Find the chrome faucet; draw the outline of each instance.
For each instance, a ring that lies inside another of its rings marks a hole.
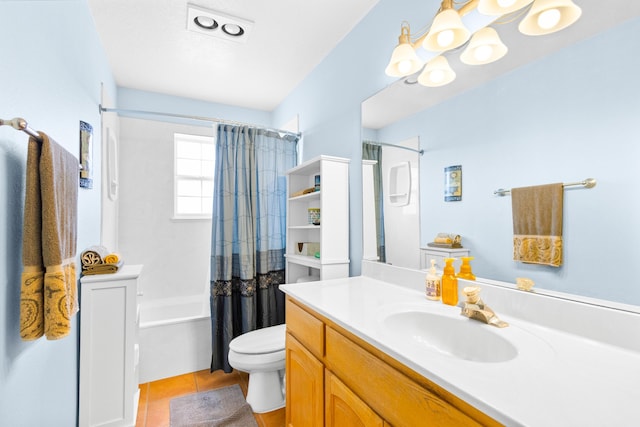
[[[469,318],[478,320],[487,324],[501,328],[508,326],[508,323],[499,319],[492,309],[485,305],[479,295],[481,288],[477,286],[469,286],[462,289],[467,301],[463,303],[461,314]]]

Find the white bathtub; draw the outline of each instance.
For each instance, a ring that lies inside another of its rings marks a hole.
[[[141,303],[140,310],[139,346],[140,350],[139,377],[139,383],[144,383],[200,370],[209,369],[211,357],[211,331],[209,301],[209,294],[179,298],[175,298],[144,302]]]

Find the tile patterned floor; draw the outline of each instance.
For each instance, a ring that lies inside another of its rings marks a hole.
[[[169,427],[170,416],[169,411],[169,402],[173,397],[239,384],[246,396],[249,375],[237,371],[227,374],[220,370],[213,373],[206,370],[196,372],[156,381],[140,385],[140,397],[137,418],[136,427]],[[254,414],[259,427],[285,427],[285,408],[279,410],[262,414]]]

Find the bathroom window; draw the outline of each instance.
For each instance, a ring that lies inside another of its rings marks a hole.
[[[174,219],[210,219],[212,212],[213,182],[215,162],[215,146],[213,137],[183,134],[175,133],[174,138]]]

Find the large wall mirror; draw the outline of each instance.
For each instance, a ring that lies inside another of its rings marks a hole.
[[[459,76],[452,84],[438,88],[425,88],[408,78],[399,80],[365,101],[362,109],[363,139],[395,144],[417,137],[424,155],[419,156],[419,226],[419,243],[413,249],[416,253],[440,232],[461,234],[463,246],[471,251],[473,271],[480,277],[514,283],[517,277],[532,278],[539,292],[558,292],[640,306],[640,289],[632,269],[640,258],[640,192],[637,187],[640,182],[640,83],[636,77],[640,62],[640,3],[623,1],[575,0],[583,10],[581,20],[572,27],[558,33],[539,37],[523,36],[512,23],[496,27],[510,52],[497,63],[471,67],[461,63],[454,51],[448,61]],[[563,216],[564,260],[560,268],[513,262],[513,229],[511,197],[494,195],[495,190],[560,182],[577,182],[587,178],[597,179],[597,185],[590,189],[579,186],[565,188]],[[462,166],[462,200],[449,202],[444,199],[444,168],[454,165]]]

